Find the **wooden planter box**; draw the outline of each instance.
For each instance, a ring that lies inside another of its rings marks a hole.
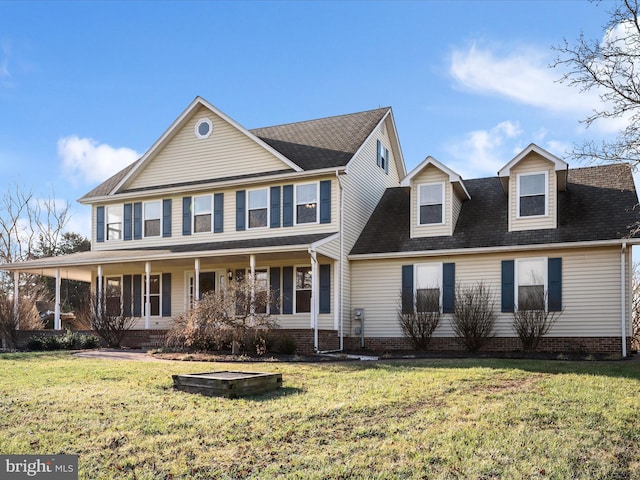
[[[236,398],[241,396],[254,395],[263,393],[275,390],[282,385],[282,374],[278,373],[263,373],[228,371],[219,371],[217,372],[199,373],[195,374],[173,375],[174,388],[183,391],[191,393],[198,393],[209,396],[221,396],[231,398]]]

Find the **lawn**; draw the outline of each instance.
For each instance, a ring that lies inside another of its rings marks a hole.
[[[79,359],[67,353],[0,354],[0,454],[79,454],[80,479],[138,479],[285,478],[314,479],[369,478],[488,479],[492,478],[597,479],[640,479],[640,362],[578,362],[474,359],[303,364],[285,363],[241,364],[242,369],[252,371],[280,371],[285,385],[276,393],[245,399],[210,398],[172,390],[171,374],[239,368],[238,364],[179,362],[141,362]]]

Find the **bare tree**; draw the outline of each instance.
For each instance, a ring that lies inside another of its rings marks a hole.
[[[640,6],[639,0],[622,0],[615,3],[604,29],[604,39],[589,39],[581,35],[575,44],[571,44],[565,39],[563,43],[555,48],[558,53],[557,59],[552,66],[565,70],[561,82],[577,87],[581,92],[595,91],[599,95],[603,105],[599,108],[594,108],[593,112],[582,121],[588,127],[599,119],[625,119],[625,127],[620,130],[614,140],[601,142],[587,141],[582,144],[574,146],[573,155],[578,159],[600,162],[629,162],[636,168],[640,162],[640,74],[640,23],[638,17]]]

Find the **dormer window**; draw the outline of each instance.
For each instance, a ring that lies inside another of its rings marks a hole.
[[[419,225],[434,225],[443,224],[444,214],[444,183],[432,183],[419,185],[419,197],[418,201],[419,205]]]
[[[544,216],[548,214],[547,199],[548,187],[547,172],[540,172],[542,173],[524,174],[518,175],[518,217]]]

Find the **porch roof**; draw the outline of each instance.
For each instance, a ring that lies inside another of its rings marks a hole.
[[[169,246],[81,252],[72,254],[53,257],[47,257],[20,262],[0,265],[0,270],[27,272],[50,276],[55,276],[56,268],[64,269],[64,278],[86,281],[90,281],[92,269],[99,265],[119,264],[152,261],[169,261],[193,258],[244,256],[251,254],[283,254],[304,251],[315,244],[329,239],[336,233],[319,233],[315,234],[259,238],[214,242],[182,244]]]

